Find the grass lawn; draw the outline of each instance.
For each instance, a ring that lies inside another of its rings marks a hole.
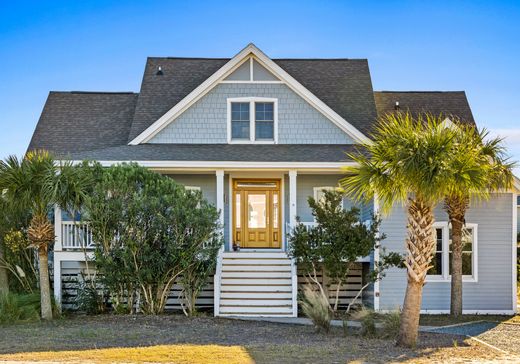
[[[73,316],[48,323],[40,323],[0,326],[0,361],[91,362],[97,363],[120,362],[219,363],[331,363],[359,362],[380,363],[396,362],[407,363],[429,363],[471,360],[478,362],[513,358],[508,355],[493,350],[474,341],[450,335],[430,334],[421,334],[419,346],[413,350],[397,348],[391,340],[375,338],[371,339],[361,338],[354,333],[345,337],[338,328],[329,334],[315,334],[312,327],[259,322],[218,319],[210,317],[186,318],[180,315],[148,316],[125,316],[103,315],[99,316]]]

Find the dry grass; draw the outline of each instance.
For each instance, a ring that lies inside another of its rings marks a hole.
[[[243,347],[239,346],[203,345],[157,345],[159,346],[124,348],[92,349],[88,350],[62,351],[30,352],[0,355],[0,361],[41,361],[64,362],[78,362],[103,363],[126,362],[138,363],[145,362],[186,364],[190,363],[197,364],[215,363],[216,364],[236,364],[255,363]]]
[[[363,363],[396,363],[488,362],[496,360],[517,360],[509,354],[500,353],[464,337],[421,332],[417,348],[405,349],[396,347],[393,340],[361,337],[353,331],[345,338],[340,328],[332,327],[330,334],[316,334],[312,326],[287,325],[264,322],[240,321],[204,317],[188,318],[178,315],[148,316],[126,316],[100,315],[96,316],[76,316],[48,322],[0,326],[0,360],[19,361],[62,362],[76,363],[80,361],[93,363],[122,362],[224,363],[311,363],[315,364],[356,362]],[[505,337],[520,336],[520,328],[516,325],[504,325],[510,327]],[[506,350],[513,341],[509,340],[503,345]]]

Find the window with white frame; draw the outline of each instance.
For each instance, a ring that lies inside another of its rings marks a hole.
[[[249,97],[245,98],[232,98],[228,99],[228,143],[249,143],[270,144],[277,142],[277,99],[269,98],[260,98]]]
[[[325,186],[321,187],[315,187],[313,188],[314,192],[314,198],[316,202],[320,202],[324,201],[326,191],[339,191],[339,187],[328,186]],[[342,200],[341,207],[343,207],[343,202]]]
[[[451,228],[447,222],[436,222],[434,225],[436,242],[435,249],[435,254],[432,263],[432,267],[428,272],[428,280],[432,281],[439,280],[449,280],[451,276],[451,263],[452,255],[451,251],[452,237],[452,233]],[[478,224],[466,223],[463,229],[462,238],[462,268],[463,280],[468,281],[477,280],[478,274],[477,244],[478,238]]]

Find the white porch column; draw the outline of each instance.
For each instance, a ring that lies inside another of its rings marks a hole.
[[[291,231],[296,225],[297,209],[297,170],[289,170],[289,214],[290,222],[289,222]],[[292,295],[292,316],[297,318],[298,310],[298,303],[297,299],[298,289],[298,282],[297,269],[296,264],[294,259],[292,259],[291,264]]]
[[[297,206],[297,170],[289,170],[289,207],[290,227],[291,229],[296,226]]]
[[[224,213],[225,209],[224,190],[224,170],[216,170],[216,207],[219,212],[219,222],[221,226],[221,232],[224,237]],[[214,277],[214,316],[218,316],[220,309],[221,278],[222,270],[222,256],[224,249],[224,245],[219,251],[217,259],[217,265]]]
[[[54,251],[62,251],[62,212],[59,206],[55,204],[54,211],[54,220],[55,240]]]
[[[380,307],[380,282],[378,279],[374,284],[374,311],[379,311]],[[380,215],[380,211],[379,200],[377,194],[375,194],[373,200],[373,205],[374,215],[379,217]],[[380,257],[380,248],[376,247],[373,254],[374,264],[378,264]],[[379,237],[379,232],[377,234]]]
[[[62,286],[61,265],[61,257],[60,257],[62,249],[62,212],[59,206],[55,204],[54,213],[54,219],[55,239],[53,259],[53,288],[55,299],[56,304],[61,313],[61,298],[62,294],[61,290]]]
[[[223,231],[224,227],[224,195],[224,170],[216,170],[216,204],[217,210],[221,211],[220,212],[220,216],[219,218],[222,228]]]

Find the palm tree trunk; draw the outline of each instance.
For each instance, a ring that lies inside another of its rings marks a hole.
[[[417,341],[420,312],[422,297],[422,291],[427,271],[431,267],[431,263],[434,253],[435,244],[433,226],[434,219],[433,210],[433,206],[419,198],[414,200],[410,200],[408,206],[408,220],[406,244],[407,256],[404,263],[407,268],[408,282],[401,317],[401,324],[397,341],[397,346],[414,347]]]
[[[462,228],[463,224],[456,220],[452,220],[452,244],[451,248],[452,252],[451,263],[451,291],[450,314],[457,317],[462,315]]]
[[[8,293],[9,291],[8,277],[7,268],[2,264],[5,260],[5,256],[4,245],[3,241],[0,240],[0,293]]]
[[[462,315],[462,307],[463,305],[462,296],[462,231],[464,226],[465,214],[469,205],[469,197],[453,196],[446,197],[444,207],[448,214],[452,231],[452,240],[451,249],[452,253],[451,262],[451,291],[450,314],[456,317]]]
[[[41,296],[41,315],[43,320],[52,320],[52,315],[51,296],[49,276],[48,265],[48,252],[47,245],[42,245],[38,248],[39,266],[40,294]]]

